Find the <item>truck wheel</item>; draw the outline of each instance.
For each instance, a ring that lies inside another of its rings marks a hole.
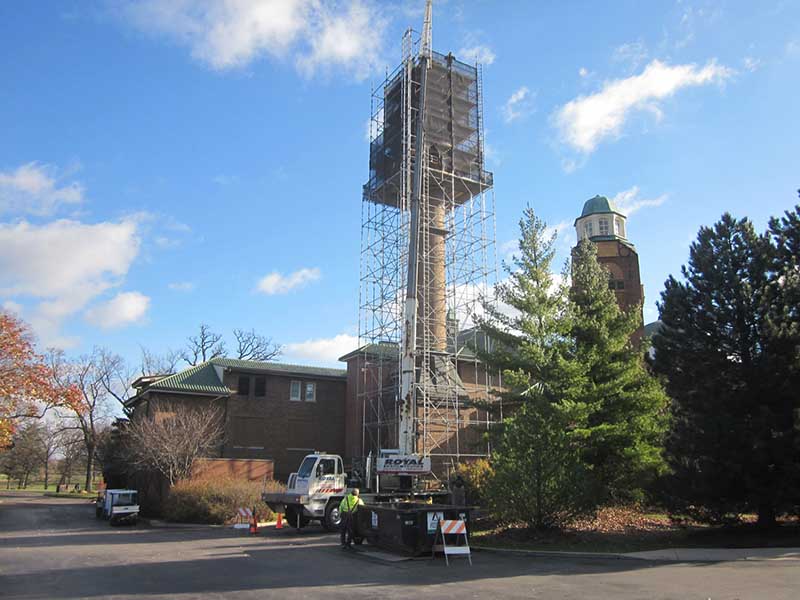
[[[338,503],[335,499],[334,501],[329,502],[326,508],[324,518],[322,522],[323,526],[326,531],[335,531],[339,528],[341,521],[341,515],[339,511]]]
[[[298,524],[298,514],[293,507],[287,507],[285,515],[286,519],[288,525],[297,529],[297,530],[301,529],[306,526],[309,522],[309,518],[301,513],[300,515]]]

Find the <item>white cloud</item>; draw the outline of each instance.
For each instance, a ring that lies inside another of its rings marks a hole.
[[[585,154],[591,154],[604,139],[618,137],[627,118],[635,111],[649,111],[659,118],[663,115],[658,101],[670,97],[682,88],[723,82],[734,74],[734,70],[711,61],[701,68],[693,64],[671,66],[654,59],[640,75],[606,82],[601,91],[587,96],[580,96],[561,107],[554,113],[554,121],[562,142]]]
[[[378,11],[367,4],[358,0],[350,0],[348,8],[344,9],[339,5],[326,6],[321,3],[312,3],[317,7],[315,17],[308,22],[308,32],[310,52],[305,55],[301,55],[297,62],[299,70],[310,77],[321,68],[340,67],[350,71],[358,80],[362,80],[378,70],[381,64],[380,56],[382,51],[383,35],[387,22]]]
[[[791,40],[786,44],[785,51],[786,55],[792,57],[800,57],[800,38],[795,40]]]
[[[180,282],[173,282],[168,284],[168,289],[173,291],[184,292],[192,292],[195,288],[195,284],[191,282],[185,281]]]
[[[72,182],[60,185],[55,168],[31,162],[20,166],[12,171],[0,171],[0,213],[21,213],[42,216],[50,215],[63,205],[82,203],[84,196],[84,188],[79,182]]]
[[[579,76],[583,78],[587,77],[589,75],[589,71],[584,67],[580,67],[578,72]]]
[[[12,224],[0,224],[0,297],[39,301],[25,316],[45,344],[67,344],[68,340],[60,337],[60,326],[65,318],[81,310],[95,297],[120,284],[139,252],[140,242],[137,219],[130,218],[117,222],[106,222],[87,224],[71,220],[59,220],[41,226],[23,222]]]
[[[330,338],[324,338],[310,339],[303,342],[287,344],[284,349],[284,353],[287,358],[312,362],[332,364],[336,363],[338,358],[358,348],[358,337],[347,334],[340,334]]]
[[[88,322],[104,329],[113,329],[140,322],[146,314],[150,304],[150,298],[140,293],[141,292],[121,292],[109,300],[92,307],[85,312],[85,317]]]
[[[487,162],[496,167],[502,164],[502,156],[496,147],[492,144],[485,140],[484,145],[484,155]]]
[[[146,0],[128,4],[127,13],[134,25],[145,31],[164,34],[189,47],[194,58],[217,70],[242,68],[265,56],[281,60],[295,55],[298,69],[309,76],[322,67],[341,66],[361,80],[378,66],[386,22],[372,4],[359,0],[345,0],[338,2],[324,2],[316,0]]]
[[[462,48],[456,53],[459,60],[468,63],[478,63],[485,66],[491,65],[494,61],[496,56],[492,49],[485,45],[477,45],[470,47]]]
[[[9,300],[2,303],[2,309],[7,312],[14,314],[21,317],[23,310],[23,306],[16,302]]]
[[[637,69],[648,58],[648,53],[646,45],[640,41],[624,43],[613,50],[612,56],[612,60],[628,65],[632,71]]]
[[[619,193],[612,198],[612,202],[620,212],[629,217],[643,208],[661,206],[668,198],[668,194],[663,194],[655,198],[649,199],[640,197],[640,190],[638,186],[633,187]]]
[[[320,268],[303,268],[286,275],[276,272],[271,273],[260,279],[257,285],[257,290],[267,295],[272,295],[285,294],[295,289],[303,287],[309,283],[319,280],[321,276]]]
[[[514,92],[512,94],[503,106],[502,112],[506,123],[510,123],[520,118],[522,118],[534,112],[534,103],[535,93],[531,93],[527,86],[522,86]]]
[[[744,69],[749,72],[754,72],[759,69],[762,65],[762,61],[760,59],[748,56],[743,59],[742,64]]]

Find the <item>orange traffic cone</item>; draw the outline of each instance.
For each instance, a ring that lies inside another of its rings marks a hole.
[[[283,527],[282,518],[282,514],[278,512],[277,516],[276,529],[282,529]]]

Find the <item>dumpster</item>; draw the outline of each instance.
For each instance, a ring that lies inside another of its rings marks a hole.
[[[356,537],[365,539],[372,545],[395,552],[415,556],[431,553],[439,520],[464,520],[467,525],[467,531],[470,532],[470,507],[414,502],[388,502],[384,503],[371,503],[360,507],[356,513],[355,531]]]

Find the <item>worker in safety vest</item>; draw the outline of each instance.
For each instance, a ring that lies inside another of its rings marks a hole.
[[[359,506],[363,506],[364,503],[359,496],[360,492],[358,488],[354,488],[351,492],[344,497],[340,503],[339,508],[339,512],[341,517],[340,528],[340,532],[342,548],[349,548],[353,539],[354,531],[354,515]]]

